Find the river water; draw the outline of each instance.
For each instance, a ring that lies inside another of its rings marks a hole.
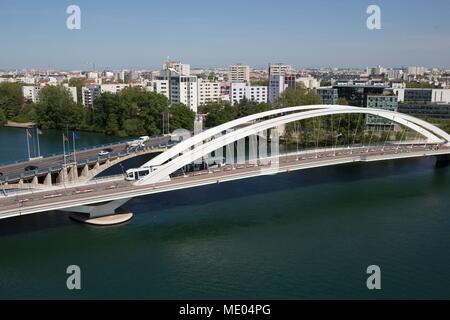
[[[0,221],[0,298],[63,298],[214,299],[301,299],[324,298],[341,299],[450,298],[450,167],[436,165],[436,158],[340,166],[258,178],[134,199],[126,205],[136,216],[126,225],[109,228],[96,228],[72,222],[65,214],[53,212],[10,220]],[[366,268],[371,265],[379,265],[382,272],[382,290],[374,292],[366,288]],[[69,291],[66,287],[66,267],[77,264],[81,269],[82,291]],[[16,150],[12,142],[1,139],[1,163],[12,157],[3,150]]]

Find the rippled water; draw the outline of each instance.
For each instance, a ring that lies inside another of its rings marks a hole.
[[[259,299],[359,298],[363,299],[394,298],[450,298],[450,176],[449,167],[436,167],[434,158],[324,168],[205,187],[134,199],[127,204],[136,217],[126,225],[110,228],[96,228],[74,223],[61,213],[49,213],[0,222],[0,298],[115,298],[192,299],[248,298]],[[370,293],[366,287],[366,268],[374,263],[382,268],[382,291]],[[74,293],[66,289],[66,266],[77,264],[82,268],[82,290]]]

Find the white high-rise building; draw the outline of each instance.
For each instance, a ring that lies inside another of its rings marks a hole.
[[[278,64],[270,64],[269,67],[269,75],[283,75],[292,74],[294,71],[293,67],[290,65],[285,64],[281,63],[276,63]]]
[[[221,83],[216,81],[210,81],[206,80],[198,79],[198,101],[199,105],[202,105],[211,102],[220,102],[222,97],[221,92]]]
[[[171,69],[176,71],[177,72],[182,76],[189,76],[191,75],[190,66],[189,64],[184,64],[178,61],[166,61],[164,66],[164,70],[167,70]]]
[[[316,79],[310,76],[306,77],[296,78],[296,84],[300,84],[304,86],[305,88],[310,89],[318,89],[316,88],[320,87],[320,82]]]
[[[169,84],[169,80],[154,80],[152,81],[153,91],[155,92],[163,95],[170,99]]]
[[[268,96],[268,101],[271,103],[275,103],[278,99],[279,97],[284,91],[287,87],[284,80],[284,76],[282,75],[271,75],[269,78],[269,82],[268,91],[269,89]]]
[[[22,89],[22,93],[25,100],[30,101],[34,103],[37,103],[38,101],[38,95],[41,88],[39,87],[41,86],[23,86]]]
[[[125,88],[130,86],[127,84],[103,84],[100,86],[101,92],[102,93],[109,93],[116,94],[122,91]]]
[[[235,83],[239,83],[243,82],[250,83],[250,67],[247,65],[235,64],[237,65],[233,65],[229,66],[228,71],[228,78],[229,82]]]
[[[230,91],[231,101],[233,103],[239,103],[245,98],[250,101],[254,101],[260,103],[267,103],[267,86],[252,86],[246,83],[232,83]]]
[[[407,71],[408,75],[418,76],[422,76],[426,73],[426,69],[425,67],[411,66],[413,67],[408,67],[408,69]]]
[[[167,80],[169,84],[169,98],[172,103],[182,103],[189,107],[192,111],[197,112],[198,104],[198,78],[195,76],[184,76],[180,74],[180,73],[173,69],[162,70],[161,75],[156,78],[156,80]]]
[[[97,84],[93,84],[82,88],[82,101],[83,105],[87,108],[93,108],[94,100],[98,98],[101,94],[101,86]]]

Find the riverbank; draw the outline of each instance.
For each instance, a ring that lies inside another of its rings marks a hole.
[[[4,123],[4,127],[15,128],[29,129],[34,127],[36,124],[32,122],[22,123],[15,122],[11,121],[8,121],[5,125]]]

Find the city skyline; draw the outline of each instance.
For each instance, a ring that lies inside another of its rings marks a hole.
[[[435,0],[428,3],[405,1],[347,1],[345,5],[327,1],[310,3],[287,0],[277,2],[239,3],[233,0],[225,4],[202,1],[191,4],[176,0],[168,4],[148,3],[136,1],[126,5],[114,3],[78,1],[74,3],[70,2],[42,1],[38,3],[19,3],[7,0],[0,3],[0,18],[4,26],[0,32],[5,50],[0,53],[0,69],[32,69],[89,70],[95,64],[98,69],[160,69],[161,62],[168,57],[178,60],[189,61],[193,67],[203,68],[225,66],[238,62],[258,68],[266,68],[269,63],[284,62],[299,68],[343,67],[362,68],[367,66],[382,65],[389,67],[415,65],[440,68],[450,68],[450,62],[447,57],[450,50],[450,22],[445,18],[450,5],[447,1]],[[81,9],[81,30],[67,30],[66,25],[66,7],[76,3]],[[367,6],[375,4],[381,7],[382,30],[369,30],[366,26]]]

